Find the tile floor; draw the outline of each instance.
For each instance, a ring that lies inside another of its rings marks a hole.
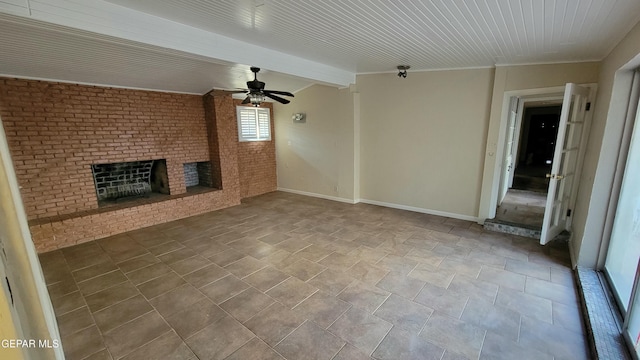
[[[533,226],[541,229],[543,221],[545,208],[548,193],[524,190],[509,189],[501,205],[497,208],[495,220],[518,224]]]
[[[485,231],[476,223],[362,204],[352,205],[278,192],[248,199],[239,206],[42,254],[40,258],[59,324],[64,349],[68,359],[434,359],[587,359],[588,352],[566,245],[539,246],[535,240]]]

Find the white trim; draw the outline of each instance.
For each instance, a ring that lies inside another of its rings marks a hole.
[[[315,85],[318,85],[314,82],[311,82],[310,84],[303,86],[303,87],[296,90],[292,91],[293,94],[296,94],[302,91]],[[340,88],[344,88],[344,87],[340,87]],[[349,86],[344,86],[347,87]]]
[[[477,217],[452,213],[429,209],[421,208],[398,204],[384,202],[372,200],[364,199],[360,199],[359,202],[374,205],[397,209],[410,211],[427,214],[457,219],[476,222],[480,219]]]
[[[353,129],[354,133],[353,142],[353,150],[354,154],[353,161],[353,196],[356,200],[360,198],[361,170],[361,99],[360,94],[357,90],[357,86],[352,86],[350,91],[353,96]]]
[[[572,244],[574,240],[574,236],[575,232],[573,230],[568,241],[568,245],[570,258],[571,264],[571,269],[576,269],[578,265],[576,256],[574,248]]]
[[[125,86],[114,85],[104,84],[85,82],[65,80],[45,78],[41,77],[37,77],[17,75],[6,74],[0,73],[0,78],[19,79],[42,81],[59,83],[81,85],[108,88],[124,89],[144,91],[181,94],[202,96],[207,93],[202,94],[198,93],[188,92],[173,91],[157,89],[144,88]]]
[[[584,59],[580,60],[567,60],[563,61],[543,62],[520,63],[512,63],[496,64],[495,67],[504,67],[523,66],[546,65],[568,64],[577,63],[600,62],[603,60],[601,59]]]
[[[285,188],[278,187],[277,190],[278,191],[286,192],[301,195],[319,198],[340,202],[352,204],[358,203],[358,201],[351,199],[336,197],[322,194],[303,191]]]
[[[276,190],[279,191],[300,195],[314,197],[334,201],[352,204],[362,203],[390,208],[415,212],[450,218],[463,220],[467,221],[478,222],[479,218],[477,217],[440,211],[436,210],[421,208],[398,204],[365,199],[350,199],[331,196],[322,194],[303,191],[279,187]]]

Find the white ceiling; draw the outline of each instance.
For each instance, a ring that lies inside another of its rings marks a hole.
[[[411,64],[411,71],[492,66],[496,65],[601,60],[640,18],[640,1],[636,0],[402,0],[323,1],[316,0],[0,0],[0,74],[17,76],[195,93],[204,93],[213,88],[239,88],[252,77],[247,67],[252,64],[272,71],[262,71],[258,77],[271,89],[295,91],[314,82],[343,86],[353,82],[357,73],[384,72],[393,71],[398,64]]]
[[[97,36],[93,33],[74,29],[63,29],[49,23],[29,21],[19,18],[10,18],[0,14],[0,62],[0,74],[21,77],[59,80],[84,83],[190,93],[203,94],[214,88],[221,89],[245,88],[247,80],[253,77],[248,65],[239,65],[163,48],[106,36]],[[269,88],[295,90],[308,86],[310,80],[261,69],[259,80],[267,82]]]

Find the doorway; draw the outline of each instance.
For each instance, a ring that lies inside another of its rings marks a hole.
[[[589,126],[591,99],[596,85],[584,86],[568,83],[562,92],[506,93],[502,124],[503,128],[502,146],[498,149],[502,163],[499,180],[494,182],[499,190],[494,201],[494,218],[485,222],[485,228],[517,235],[540,239],[540,243],[544,245],[566,230],[570,230],[572,210],[576,200],[578,184]],[[515,178],[516,168],[519,168],[517,182]],[[559,105],[561,116],[556,116]],[[529,115],[525,121],[525,112]],[[544,216],[540,220],[540,212]]]
[[[514,143],[513,178],[508,184],[505,194],[497,209],[495,220],[526,228],[531,228],[533,237],[537,238],[537,233],[541,230],[542,226],[549,182],[546,174],[550,173],[561,110],[561,100],[530,100],[522,97],[520,109],[515,113],[522,115],[516,118],[516,131]]]
[[[546,202],[549,179],[545,177],[549,172],[557,133],[563,95],[558,89],[554,88],[545,93],[543,91],[532,94],[515,94],[509,98],[508,117],[505,132],[503,163],[500,179],[500,190],[497,198],[495,217],[485,222],[485,228],[537,239],[540,238]]]
[[[540,105],[536,102],[525,102],[518,150],[516,159],[514,179],[512,189],[537,192],[547,193],[549,182],[545,175],[551,172],[555,143],[557,135],[561,109],[560,104],[552,105]]]

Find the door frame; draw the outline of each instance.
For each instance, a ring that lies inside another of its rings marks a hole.
[[[512,99],[518,99],[518,104],[516,111],[515,135],[513,142],[513,146],[515,150],[513,155],[515,159],[514,165],[509,173],[509,178],[503,180],[508,182],[507,191],[513,186],[513,180],[516,170],[515,164],[517,164],[520,153],[520,141],[522,141],[522,126],[524,119],[525,108],[528,103],[546,101],[554,102],[552,104],[544,105],[540,105],[540,107],[551,106],[562,106],[562,94],[558,93],[553,93],[553,94],[522,96],[512,96],[506,101],[512,101]],[[506,160],[507,154],[507,143],[508,137],[506,131],[508,130],[509,122],[509,113],[507,113],[507,123],[505,129],[504,147],[502,157],[502,164]],[[501,199],[503,196],[501,186],[498,194],[496,207],[500,205],[504,199]],[[500,184],[504,183],[502,178],[506,172],[500,171]]]
[[[503,95],[502,109],[498,133],[497,147],[495,151],[495,162],[492,185],[488,199],[489,205],[487,219],[493,219],[496,215],[499,193],[499,188],[502,176],[507,133],[508,119],[512,97],[530,98],[541,97],[541,98],[555,96],[559,94],[561,98],[564,93],[565,85],[553,87],[519,90],[505,91]],[[517,121],[521,121],[521,114],[519,114]]]
[[[504,154],[503,152],[502,166],[507,165],[507,159],[511,154],[511,166],[508,170],[502,169],[501,173],[497,206],[500,206],[504,199],[509,188],[511,188],[515,171],[515,158],[517,157],[520,133],[519,133],[522,116],[520,112],[522,102],[520,97],[511,97],[509,100],[509,107],[508,120],[505,135]],[[515,117],[513,120],[513,135],[509,135],[512,113],[515,113]],[[511,139],[511,150],[516,150],[510,153],[509,151],[509,139]]]
[[[529,98],[542,97],[552,97],[558,95],[562,98],[564,94],[566,83],[565,85],[552,87],[505,91],[503,95],[502,109],[498,133],[498,138],[495,156],[495,162],[490,193],[488,197],[488,208],[487,219],[493,219],[496,215],[499,193],[499,188],[502,175],[507,133],[508,119],[512,97],[524,97]],[[576,84],[580,86],[589,88],[590,90],[587,101],[591,103],[593,108],[597,90],[597,84],[592,83],[588,84]],[[585,118],[585,128],[583,131],[588,135],[590,130],[593,111],[587,111]],[[581,148],[579,157],[583,158],[586,150],[586,143]],[[575,257],[570,246],[572,263],[575,264]],[[576,179],[580,179],[580,174],[582,170],[582,166],[580,166],[580,173],[576,173]],[[579,180],[574,186],[580,186]],[[577,194],[578,187],[574,190]]]

